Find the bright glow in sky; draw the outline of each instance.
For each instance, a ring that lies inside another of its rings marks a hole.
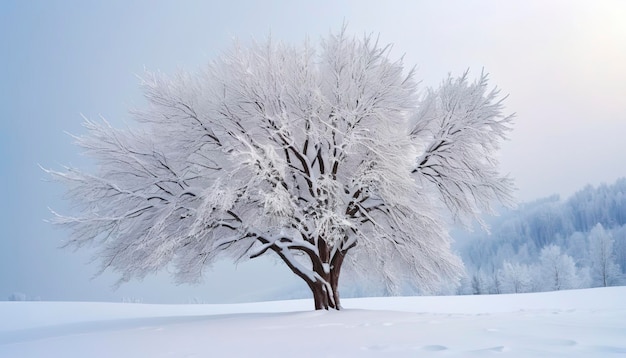
[[[46,181],[37,164],[58,169],[62,165],[89,166],[64,132],[82,134],[80,113],[94,119],[100,114],[119,127],[128,119],[127,109],[144,104],[134,75],[146,68],[172,74],[178,67],[193,71],[230,46],[232,39],[264,38],[270,31],[275,39],[298,43],[308,34],[312,39],[338,29],[345,20],[353,33],[380,33],[382,43],[393,42],[395,55],[404,55],[407,67],[416,65],[424,86],[436,86],[448,73],[459,74],[469,67],[477,75],[483,68],[491,74],[492,83],[509,95],[505,107],[517,115],[515,129],[501,152],[502,169],[516,179],[519,200],[530,200],[556,193],[567,196],[587,184],[596,185],[626,176],[626,141],[622,138],[626,128],[626,1],[525,1],[521,2],[481,1],[342,1],[272,1],[192,2],[136,1],[8,1],[0,4],[0,152],[3,164],[0,171],[0,300],[15,292],[56,300],[118,300],[122,297],[138,297],[150,302],[185,302],[193,297],[213,301],[269,295],[262,284],[262,270],[243,264],[237,272],[227,264],[208,276],[206,284],[195,288],[171,286],[165,275],[110,291],[111,275],[89,280],[96,270],[93,265],[85,265],[89,255],[56,249],[67,234],[42,221],[50,216],[47,208],[67,209],[60,186]],[[286,269],[263,263],[270,271],[284,273],[270,282],[278,292],[296,281]]]

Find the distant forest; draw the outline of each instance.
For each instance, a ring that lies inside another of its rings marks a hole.
[[[470,234],[456,234],[456,249],[465,262],[467,273],[460,287],[449,293],[466,294],[486,294],[531,292],[578,288],[609,286],[625,284],[626,256],[626,178],[621,178],[611,185],[588,186],[565,200],[555,196],[524,204],[513,210],[506,210],[490,222],[490,235],[480,230]]]

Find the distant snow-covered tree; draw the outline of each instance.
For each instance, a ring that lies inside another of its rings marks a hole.
[[[616,261],[622,270],[622,274],[626,274],[626,224],[616,228],[612,231],[613,235],[613,239],[615,240],[615,249]]]
[[[491,277],[482,270],[479,270],[472,275],[471,284],[472,294],[479,295],[492,293],[493,289],[493,285],[491,281]]]
[[[502,285],[502,278],[500,274],[499,275],[499,270],[496,270],[495,267],[492,271],[491,276],[493,284],[493,289],[490,293],[498,294],[502,293],[503,290]]]
[[[543,248],[540,253],[539,262],[539,268],[538,272],[540,276],[537,281],[540,286],[540,290],[545,291],[550,291],[570,289],[578,287],[579,281],[576,272],[576,266],[573,259],[569,255],[561,253],[561,250],[559,246],[551,244]]]
[[[581,232],[575,232],[562,241],[566,248],[565,253],[575,259],[576,263],[580,266],[588,266],[590,265],[588,244],[587,235]]]
[[[591,265],[591,273],[594,286],[606,287],[616,285],[620,281],[621,275],[621,270],[615,261],[614,242],[611,234],[604,229],[603,225],[598,223],[589,233],[589,249]]]
[[[14,292],[8,296],[8,301],[27,301],[27,296],[24,294],[20,292]]]
[[[98,172],[88,173],[72,168],[51,174],[67,184],[69,197],[79,209],[77,216],[58,216],[56,221],[72,230],[69,246],[97,245],[102,270],[111,269],[120,273],[122,282],[171,267],[180,282],[199,281],[204,269],[225,255],[237,261],[274,253],[312,290],[316,309],[340,308],[338,283],[344,264],[353,272],[377,278],[389,293],[397,292],[409,282],[424,291],[435,290],[441,282],[458,279],[464,265],[452,251],[441,209],[446,207],[458,222],[469,226],[483,212],[490,212],[492,201],[511,203],[511,180],[499,174],[494,154],[510,129],[511,117],[502,115],[502,103],[496,90],[488,91],[486,74],[471,84],[467,75],[445,80],[439,89],[430,89],[420,97],[412,71],[406,72],[401,61],[389,60],[389,46],[382,47],[369,36],[361,39],[349,37],[344,31],[323,40],[319,49],[306,42],[300,48],[271,41],[246,47],[236,46],[197,74],[181,73],[170,78],[148,73],[142,83],[150,107],[133,113],[142,126],[136,129],[117,130],[105,122],[85,121],[88,134],[77,138],[78,144],[98,163]]]
[[[532,273],[531,269],[528,265],[515,262],[511,262],[505,261],[501,270],[500,271],[500,278],[502,289],[502,293],[522,293],[531,292],[533,283],[532,278]]]

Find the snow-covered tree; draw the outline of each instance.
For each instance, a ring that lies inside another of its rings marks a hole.
[[[587,235],[583,233],[579,232],[575,232],[562,241],[566,248],[566,253],[573,258],[575,258],[576,263],[580,266],[589,266],[589,252],[587,240]]]
[[[487,275],[482,269],[476,272],[472,275],[471,282],[471,293],[477,295],[488,294],[494,291],[493,284],[491,281],[491,276]]]
[[[25,294],[18,292],[14,292],[8,296],[8,301],[27,301],[27,297]]]
[[[340,308],[338,282],[344,262],[352,272],[378,278],[392,294],[410,282],[423,291],[435,290],[441,282],[458,279],[464,265],[452,251],[441,208],[447,208],[458,222],[467,225],[487,211],[494,200],[510,204],[511,180],[499,174],[494,153],[510,129],[511,116],[503,116],[497,90],[488,91],[486,74],[471,84],[467,75],[445,80],[439,89],[429,89],[423,96],[418,93],[413,71],[405,72],[402,62],[389,59],[390,46],[382,47],[370,37],[352,38],[344,30],[323,40],[317,49],[309,41],[298,47],[272,41],[244,47],[237,45],[196,74],[180,73],[170,78],[157,74],[147,74],[142,84],[150,107],[133,115],[141,124],[138,129],[115,129],[106,122],[85,121],[88,135],[77,137],[77,142],[100,167],[95,174],[71,168],[51,174],[67,184],[69,196],[79,209],[79,216],[57,216],[57,222],[73,230],[68,246],[80,247],[93,242],[99,249],[97,256],[103,270],[110,269],[121,273],[121,282],[171,267],[180,282],[198,282],[205,268],[224,256],[239,261],[273,253],[310,287],[317,309]]]
[[[605,287],[615,285],[620,281],[621,275],[620,267],[615,263],[614,241],[611,234],[605,230],[602,224],[598,223],[589,233],[589,249],[591,265],[591,274],[594,286]]]
[[[612,232],[615,243],[615,252],[616,262],[620,267],[622,269],[622,273],[626,273],[624,270],[626,269],[626,225],[622,225],[622,226],[615,228]]]
[[[539,267],[538,271],[539,275],[537,284],[540,285],[539,290],[551,291],[578,288],[579,280],[576,273],[576,267],[573,259],[569,255],[561,253],[561,250],[559,246],[551,244],[543,248],[540,253],[539,262]]]
[[[532,270],[528,265],[515,262],[511,262],[505,261],[502,268],[499,272],[500,280],[502,288],[502,293],[522,293],[531,292],[533,283],[532,276]]]

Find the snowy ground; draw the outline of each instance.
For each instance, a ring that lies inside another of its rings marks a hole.
[[[40,302],[0,302],[0,357],[327,357],[369,357],[373,356],[408,357],[489,357],[493,355],[512,357],[595,357],[626,356],[626,287],[511,295],[479,296],[367,298],[344,300],[345,311],[311,312],[312,300],[300,300],[229,305],[159,305],[114,303]]]

